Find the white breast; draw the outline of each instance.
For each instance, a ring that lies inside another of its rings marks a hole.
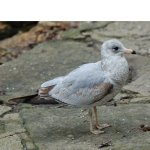
[[[120,56],[121,57],[116,56],[114,57],[113,55],[113,58],[109,59],[102,60],[101,64],[102,68],[105,72],[106,73],[108,78],[109,78],[109,82],[110,80],[112,84],[113,82],[113,91],[109,94],[106,96],[95,105],[103,105],[105,104],[120,92],[121,89],[127,80],[128,78],[129,69],[128,64],[125,58]]]

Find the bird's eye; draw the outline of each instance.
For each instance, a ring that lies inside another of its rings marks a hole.
[[[119,48],[117,47],[112,48],[117,51]]]

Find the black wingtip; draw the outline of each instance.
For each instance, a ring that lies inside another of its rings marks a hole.
[[[136,51],[133,50],[132,54],[136,54]]]

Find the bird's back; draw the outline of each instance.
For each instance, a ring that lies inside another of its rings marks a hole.
[[[91,63],[83,65],[78,68],[74,70],[64,77],[64,79],[55,86],[49,93],[49,95],[65,103],[78,106],[87,105],[93,104],[96,96],[102,97],[100,96],[103,95],[103,87],[105,86],[103,83],[108,80],[107,79],[104,72],[102,71],[101,67],[101,63],[100,61],[96,63]],[[101,85],[101,89],[98,88],[100,88],[100,84]]]

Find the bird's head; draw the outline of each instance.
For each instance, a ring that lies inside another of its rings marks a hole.
[[[135,51],[131,49],[127,49],[119,40],[115,39],[110,39],[112,40],[108,40],[103,43],[101,49],[101,55],[103,58],[111,56],[120,55],[122,55],[124,53],[132,54],[136,54],[136,53]]]

